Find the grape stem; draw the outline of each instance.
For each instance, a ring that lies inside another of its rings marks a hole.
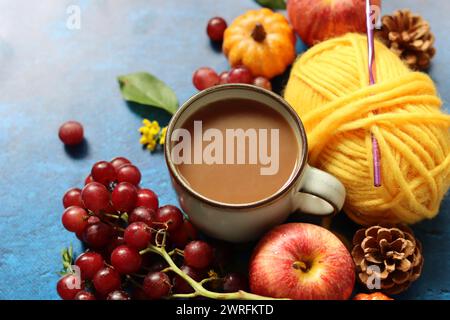
[[[141,255],[150,252],[155,253],[159,255],[165,259],[168,264],[170,269],[175,273],[182,278],[194,289],[194,293],[184,294],[173,294],[168,298],[192,298],[196,297],[201,296],[212,299],[227,300],[273,300],[274,298],[267,297],[254,294],[243,291],[242,290],[237,292],[231,293],[219,293],[211,291],[202,286],[211,279],[211,278],[198,282],[193,279],[181,270],[175,263],[172,259],[169,253],[166,251],[164,246],[158,247],[153,245],[149,245],[148,247],[140,252]]]

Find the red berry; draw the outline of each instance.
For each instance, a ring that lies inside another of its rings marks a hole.
[[[142,260],[141,256],[137,250],[125,245],[123,245],[118,247],[112,252],[111,257],[111,263],[118,272],[122,274],[128,274],[137,272],[141,268]]]
[[[76,145],[82,142],[83,140],[84,134],[82,125],[78,122],[74,121],[68,121],[61,125],[59,129],[59,137],[62,142],[67,145]]]
[[[91,176],[95,181],[107,186],[113,181],[116,179],[116,172],[112,164],[106,161],[99,161],[93,165],[91,172]]]
[[[84,282],[82,282],[80,278],[73,274],[68,274],[59,279],[59,280],[57,284],[57,291],[60,297],[64,300],[73,300],[77,294],[79,292],[83,290],[84,288]]]
[[[104,267],[104,261],[101,255],[95,252],[90,251],[82,254],[76,259],[75,263],[80,269],[82,279],[88,279],[88,280],[92,279],[97,272]]]
[[[97,182],[91,182],[82,189],[81,196],[85,208],[86,208],[96,213],[107,210],[110,204],[110,194],[106,187],[102,184]]]
[[[114,209],[120,212],[131,212],[135,207],[137,199],[137,191],[135,186],[130,183],[126,182],[122,182],[117,184],[112,193],[111,198]]]
[[[67,230],[75,233],[84,231],[88,224],[88,220],[89,216],[86,210],[80,207],[74,206],[66,208],[62,216],[62,224]]]
[[[113,235],[113,231],[110,226],[102,222],[98,222],[87,226],[83,234],[83,240],[89,247],[94,248],[102,248],[106,246],[110,241]]]
[[[211,18],[208,22],[207,29],[207,33],[209,37],[212,41],[218,41],[216,42],[223,41],[223,40],[225,29],[227,28],[227,24],[225,20],[223,18],[219,17],[213,17],[215,18]]]
[[[128,218],[128,223],[141,222],[145,223],[147,226],[151,227],[153,224],[154,219],[155,215],[155,211],[142,206],[139,206],[134,209],[131,213]]]
[[[79,291],[74,298],[74,300],[96,300],[95,296],[90,292],[82,290],[83,291]]]
[[[227,275],[226,275],[223,281],[223,288],[224,292],[228,293],[237,292],[241,290],[244,291],[248,290],[248,281],[246,277],[240,274],[236,273],[231,273]]]
[[[89,176],[88,176],[85,178],[84,185],[86,185],[92,182],[94,182],[94,180],[90,174]]]
[[[125,230],[124,235],[124,239],[126,243],[130,246],[139,250],[146,248],[149,244],[152,238],[151,230],[148,225],[142,222],[134,222],[129,225]]]
[[[63,197],[63,204],[64,208],[69,208],[67,207],[74,206],[83,207],[83,204],[81,198],[81,189],[77,188],[70,188],[72,189],[67,190]]]
[[[224,84],[228,83],[229,79],[229,72],[227,71],[225,71],[219,74],[219,80],[220,78],[219,84]]]
[[[183,215],[180,210],[176,207],[172,205],[167,205],[160,207],[156,212],[156,213],[155,217],[157,222],[167,224],[167,230],[170,232],[174,231],[181,227],[183,223]]]
[[[249,69],[243,66],[237,66],[239,67],[232,68],[228,76],[228,82],[231,83],[239,83],[252,84],[253,80],[253,77]]]
[[[139,170],[136,166],[129,164],[125,164],[120,167],[117,171],[117,180],[119,183],[122,182],[128,182],[136,186],[140,184],[139,183],[141,179],[141,174]]]
[[[190,285],[182,278],[180,276],[176,275],[174,278],[173,283],[173,292],[176,293],[191,293],[194,291]],[[186,265],[183,265],[180,269],[186,274],[196,281],[201,281],[203,277],[202,273],[199,271]]]
[[[127,164],[131,164],[131,163],[127,158],[121,157],[116,157],[110,161],[111,164],[114,168],[117,171],[122,165]]]
[[[105,249],[103,253],[105,258],[110,260],[111,254],[114,250],[117,247],[125,244],[124,238],[121,236],[114,236]]]
[[[135,287],[132,293],[132,299],[135,300],[141,300],[139,301],[145,300],[149,300],[149,299],[146,294],[144,290],[143,289],[139,287]]]
[[[179,248],[183,248],[191,241],[196,239],[198,235],[196,230],[189,220],[184,220],[182,227],[178,229],[171,233],[170,234],[170,238],[172,242],[175,246]]]
[[[153,258],[154,259],[150,258],[152,261],[151,262],[146,264],[146,270],[150,272],[158,272],[168,267],[168,265],[166,261],[160,258],[156,260]],[[148,257],[149,255],[145,255],[144,257],[146,256]]]
[[[97,292],[104,296],[105,296],[111,292],[120,289],[121,285],[121,281],[120,274],[115,270],[109,267],[104,267],[96,273],[93,279],[93,284]]]
[[[272,86],[270,81],[266,78],[261,76],[257,77],[253,80],[253,85],[263,88],[270,91],[271,89],[272,91]]]
[[[198,69],[194,72],[192,80],[195,87],[199,90],[203,90],[216,85],[219,84],[220,80],[218,75],[217,74],[213,69],[207,67],[203,67]]]
[[[131,299],[127,292],[126,292],[122,290],[116,290],[114,291],[109,293],[106,299],[107,300],[129,300]]]
[[[195,240],[197,241],[192,241],[188,244],[186,246],[184,250],[184,258],[186,265],[199,269],[203,269],[208,267],[213,261],[214,256],[213,253],[213,248],[207,243],[203,241]]]
[[[151,299],[160,299],[166,296],[170,293],[171,288],[171,284],[170,279],[166,273],[160,272],[150,272],[144,279],[143,285],[143,289],[147,297]]]
[[[151,190],[149,189],[139,189],[137,193],[137,196],[136,207],[140,207],[140,206],[148,208],[148,209],[156,211],[158,209],[159,203],[157,195]]]

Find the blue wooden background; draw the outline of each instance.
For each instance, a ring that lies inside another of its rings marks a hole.
[[[138,131],[143,115],[165,121],[169,118],[162,113],[127,105],[121,98],[116,81],[116,76],[136,71],[149,71],[161,78],[175,90],[181,103],[196,92],[191,83],[191,74],[198,66],[209,65],[219,71],[227,69],[227,62],[222,54],[212,48],[205,34],[205,25],[210,16],[221,15],[229,21],[248,9],[259,7],[251,0],[95,0],[39,0],[0,0],[0,263],[0,299],[56,299],[55,284],[58,278],[56,273],[60,268],[59,249],[72,243],[77,251],[81,247],[74,236],[63,229],[60,222],[62,210],[61,198],[65,190],[73,186],[80,186],[94,161],[121,156],[127,156],[142,169],[144,186],[154,189],[160,196],[161,203],[175,203],[175,196],[170,184],[162,153],[151,154],[141,149]],[[414,226],[417,235],[423,242],[426,262],[423,275],[402,298],[419,299],[450,299],[449,259],[450,255],[450,198],[446,197],[438,218]],[[437,55],[430,73],[435,80],[445,102],[450,100],[450,47],[449,40],[450,21],[446,15],[450,12],[450,2],[446,0],[421,0],[399,1],[384,1],[384,13],[407,6],[420,13],[429,21],[436,36]],[[58,140],[57,131],[60,124],[70,118],[84,123],[87,143],[76,151],[66,149]],[[66,25],[68,5],[78,5],[81,10],[81,30],[69,30]]]

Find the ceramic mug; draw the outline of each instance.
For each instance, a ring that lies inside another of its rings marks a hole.
[[[194,225],[206,234],[212,237],[231,242],[243,242],[253,240],[272,227],[285,221],[290,214],[297,211],[313,215],[328,216],[335,214],[341,210],[345,197],[345,189],[342,183],[332,175],[308,165],[307,160],[308,151],[306,133],[303,125],[297,114],[282,97],[264,89],[255,86],[242,84],[226,84],[207,89],[195,95],[182,105],[172,118],[168,126],[165,147],[165,158],[171,177],[172,183],[177,194],[181,207]],[[191,188],[178,171],[170,156],[172,148],[176,144],[170,138],[175,129],[182,128],[182,124],[198,110],[214,102],[230,99],[249,99],[260,103],[279,112],[288,122],[293,130],[300,146],[296,166],[287,183],[275,193],[269,197],[252,203],[242,204],[228,204],[209,199]]]

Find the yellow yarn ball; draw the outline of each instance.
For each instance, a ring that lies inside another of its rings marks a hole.
[[[434,83],[426,74],[409,70],[398,57],[380,42],[375,42],[376,68],[376,85],[368,86],[367,38],[362,35],[349,34],[326,41],[311,48],[295,62],[284,94],[285,98],[299,114],[305,126],[308,136],[310,163],[334,175],[342,181],[348,191],[344,211],[359,224],[372,224],[380,222],[397,222],[414,223],[426,218],[431,218],[438,214],[440,203],[450,184],[450,117],[440,110],[442,103],[438,96]],[[374,187],[371,133],[378,140],[381,157],[381,167],[382,187]]]

